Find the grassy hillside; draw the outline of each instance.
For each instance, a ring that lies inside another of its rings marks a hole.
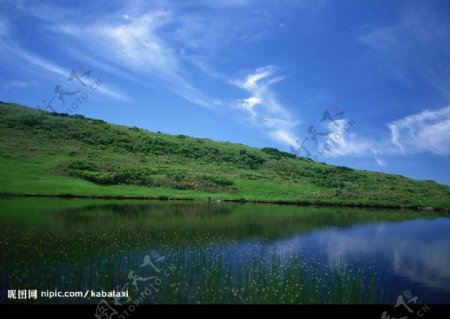
[[[150,132],[136,127],[128,127],[109,124],[103,121],[57,113],[48,113],[13,104],[0,103],[0,193],[4,194],[137,197],[160,198],[177,198],[270,201],[335,204],[450,208],[450,188],[431,181],[416,181],[402,176],[363,171],[320,163],[272,148],[257,149],[238,144]]]

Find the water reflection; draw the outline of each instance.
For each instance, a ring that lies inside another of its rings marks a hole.
[[[428,298],[428,302],[450,302],[450,249],[450,218],[440,218],[433,220],[420,220],[384,223],[372,223],[365,225],[359,225],[345,229],[331,228],[314,232],[310,234],[293,236],[273,243],[280,255],[288,256],[296,253],[300,250],[306,256],[313,256],[330,265],[353,264],[356,260],[368,267],[374,261],[384,280],[392,280],[392,294],[399,293],[410,284],[415,288],[417,293],[422,293],[422,298]]]
[[[130,271],[137,271],[145,258],[156,253],[164,257],[162,266],[176,269],[160,288],[160,294],[149,297],[146,302],[287,302],[338,303],[373,302],[394,303],[396,296],[404,290],[410,290],[424,302],[450,303],[450,220],[446,215],[409,211],[370,210],[339,208],[326,208],[197,202],[148,202],[72,201],[41,199],[26,200],[0,199],[0,225],[3,235],[0,240],[1,302],[11,302],[5,299],[7,288],[31,286],[41,289],[116,289],[128,283]],[[144,279],[159,274],[147,269]],[[70,302],[96,302],[92,300],[70,300]]]

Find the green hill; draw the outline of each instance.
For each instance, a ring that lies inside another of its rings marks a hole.
[[[416,181],[402,176],[356,170],[350,168],[320,163],[272,148],[259,149],[227,142],[216,142],[208,139],[149,132],[143,129],[109,124],[101,120],[89,119],[79,115],[71,116],[59,113],[49,113],[9,103],[0,103],[0,194],[116,197],[209,199],[356,205],[450,208],[450,188],[431,181]]]

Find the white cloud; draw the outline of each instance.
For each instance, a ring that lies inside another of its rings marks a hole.
[[[206,75],[227,82],[229,77],[216,71],[210,62],[212,60],[221,64],[228,58],[222,52],[232,42],[252,39],[269,30],[272,25],[279,22],[268,8],[259,8],[254,0],[233,0],[222,4],[214,1],[186,1],[182,3],[165,1],[146,2],[138,1],[120,6],[116,11],[103,14],[93,13],[85,13],[78,9],[70,11],[56,5],[34,4],[28,6],[21,2],[17,6],[24,13],[44,21],[43,30],[61,36],[62,42],[58,45],[74,57],[115,75],[124,74],[131,79],[147,86],[157,84],[166,86],[175,93],[192,103],[208,107],[224,106],[223,102],[216,98],[210,98],[198,87],[192,83],[192,66]],[[283,78],[275,76],[276,68],[266,67],[256,71],[238,85],[252,95],[240,100],[235,103],[251,114],[255,121],[270,129],[274,138],[292,143],[295,139],[293,132],[294,123],[290,116],[277,100],[270,87]],[[61,74],[53,62],[40,60],[40,66],[52,72]],[[103,87],[102,92],[110,96],[117,96],[117,90]],[[276,127],[267,126],[269,122],[277,119],[285,122]],[[210,14],[206,14],[203,10],[192,10],[206,4]],[[276,5],[278,11],[285,7]],[[249,10],[239,10],[247,5]],[[260,14],[252,14],[257,9]]]
[[[387,165],[386,161],[382,159],[377,156],[375,156],[375,160],[378,165],[382,167],[386,167]]]
[[[355,157],[372,157],[377,165],[385,168],[388,164],[383,157],[390,156],[398,156],[421,153],[429,153],[441,156],[450,156],[450,105],[434,111],[426,110],[419,113],[410,115],[387,124],[389,131],[380,134],[378,139],[361,137],[356,130],[357,124],[347,119],[342,119],[331,122],[321,131],[332,132],[324,142],[319,142],[317,149],[323,156],[331,158],[350,156]],[[298,140],[293,131],[297,124],[288,117],[277,117],[270,110],[279,108],[281,106],[271,107],[266,105],[264,98],[260,95],[237,101],[237,106],[250,112],[257,125],[269,131],[270,137],[280,143],[298,148]],[[271,73],[258,73],[247,77],[242,86],[260,94],[266,92],[257,83]]]
[[[113,57],[120,63],[140,71],[171,73],[177,66],[177,62],[172,53],[165,43],[156,35],[156,29],[163,24],[167,18],[167,14],[163,12],[156,12],[129,19],[130,22],[112,24],[106,23],[96,24],[94,36],[103,48],[109,50]]]
[[[257,82],[270,76],[271,76],[274,71],[272,66],[262,68],[258,68],[255,73],[251,74],[248,75],[242,85],[242,86],[248,90],[254,90],[256,91],[265,89],[268,85],[265,85]]]
[[[122,69],[107,62],[103,61],[105,59],[95,58],[88,54],[77,50],[72,50],[68,48],[65,48],[67,52],[73,56],[77,61],[83,61],[83,64],[95,67],[95,70],[101,70],[107,73],[115,76],[127,81],[132,81],[138,83],[140,82],[128,72]]]
[[[21,81],[15,80],[17,81],[11,81],[7,83],[3,86],[8,87],[12,86],[13,87],[25,89],[34,86],[35,86],[39,83],[36,81]]]
[[[155,1],[151,3],[144,1],[135,1],[131,4],[124,4],[115,11],[104,14],[93,13],[75,9],[69,10],[56,5],[15,3],[17,9],[26,14],[43,21],[46,25],[40,26],[44,30],[61,36],[62,40],[58,48],[64,50],[75,58],[80,58],[84,61],[89,60],[90,65],[127,79],[146,85],[157,80],[159,84],[164,85],[180,96],[193,103],[204,106],[213,107],[223,103],[217,99],[211,99],[191,84],[177,54],[170,44],[172,38],[160,31],[161,27],[178,23],[179,16],[174,17],[171,10],[164,10],[160,8],[169,8],[182,7],[186,4],[174,5],[165,1]],[[112,91],[118,94],[118,90],[102,90],[110,96]]]
[[[294,147],[297,145],[297,137],[287,128],[279,127],[281,128],[277,128],[272,132],[270,132],[269,136],[274,140],[281,144],[282,144]]]
[[[0,54],[0,59],[4,59],[10,63],[17,63],[19,60],[19,64],[27,71],[33,70],[40,77],[45,78],[54,83],[63,81],[66,82],[70,74],[71,68],[66,68],[38,55],[31,53],[21,47],[11,44],[6,41],[0,41],[2,45],[2,54]],[[97,92],[102,95],[121,101],[125,101],[130,100],[119,89],[113,88],[105,84],[98,87]],[[9,85],[21,88],[28,88],[37,84],[37,81],[10,81]]]
[[[124,95],[120,90],[116,88],[103,83],[100,85],[102,86],[98,86],[96,92],[97,92],[102,95],[109,97],[122,102],[127,102],[131,100],[128,96]]]
[[[380,27],[369,28],[365,27],[366,31],[359,35],[358,39],[361,43],[381,51],[387,50],[391,50],[398,47],[400,45],[397,33],[395,27],[378,26]]]
[[[426,2],[411,2],[406,2],[399,10],[397,16],[393,18],[391,23],[384,25],[377,25],[363,26],[357,38],[358,42],[374,50],[383,61],[377,64],[384,72],[405,85],[412,85],[420,81],[421,86],[424,82],[437,93],[447,100],[450,98],[450,76],[444,61],[450,60],[450,44],[448,40],[450,36],[450,25],[449,20],[444,10],[440,10],[432,1]]]
[[[382,167],[386,167],[387,163],[381,156],[394,156],[424,153],[429,153],[441,156],[446,156],[450,155],[450,106],[433,111],[425,110],[419,113],[410,115],[387,124],[389,132],[378,139],[366,139],[357,134],[354,128],[348,129],[349,125],[349,119],[344,119],[335,121],[338,126],[330,123],[327,128],[329,132],[333,132],[325,142],[319,144],[319,149],[323,151],[325,157],[335,157],[348,156],[365,157],[372,156],[377,164]]]
[[[411,115],[388,124],[391,135],[390,141],[397,149],[397,151],[403,154],[410,154],[426,152],[432,153],[438,155],[450,155],[450,106],[448,106],[434,111],[426,110],[416,114]]]
[[[38,69],[57,76],[67,77],[70,72],[70,70],[62,67],[46,59],[32,53],[31,53],[20,47],[9,43],[5,41],[1,42],[2,46],[2,52],[1,57],[10,60],[14,60],[19,59],[22,63],[22,66],[25,65],[30,68],[34,69]]]
[[[8,21],[4,16],[0,15],[0,37],[5,37],[9,35],[10,33],[10,25]]]
[[[239,109],[244,109],[250,113],[252,124],[266,131],[269,137],[280,144],[295,147],[298,139],[293,129],[297,126],[298,122],[293,120],[291,116],[283,106],[279,103],[271,86],[283,79],[283,77],[277,75],[278,68],[271,66],[259,68],[254,72],[249,74],[242,80],[231,82],[249,93],[250,97],[243,99],[239,99],[234,102]]]
[[[358,136],[354,131],[353,125],[357,125],[347,119],[334,120],[334,123],[330,122],[328,125],[327,132],[333,132],[328,135],[328,139],[324,143],[320,144],[319,149],[324,151],[327,157],[353,156],[367,156],[372,154],[373,143]]]
[[[238,107],[248,111],[252,116],[253,117],[255,117],[257,114],[254,109],[255,106],[259,104],[261,104],[261,100],[259,98],[253,97],[249,97],[251,98],[243,99],[238,99],[237,102],[238,102],[237,105]]]
[[[170,89],[175,93],[192,103],[208,107],[214,107],[217,103],[202,92],[189,83],[182,66],[176,53],[168,42],[160,34],[160,28],[173,20],[171,12],[154,10],[144,13],[133,10],[126,14],[122,14],[117,21],[103,21],[84,26],[76,26],[60,24],[54,25],[51,30],[71,36],[77,41],[83,43],[93,56],[97,56],[101,60],[110,62],[106,68],[115,70],[114,73],[121,72],[120,69],[125,70],[143,84],[155,79]],[[105,63],[101,62],[100,67],[105,68]],[[91,61],[99,61],[91,56]]]
[[[224,7],[245,7],[251,5],[255,3],[255,0],[233,0],[221,1],[211,0],[207,0],[203,2],[206,4],[208,4],[213,6]]]

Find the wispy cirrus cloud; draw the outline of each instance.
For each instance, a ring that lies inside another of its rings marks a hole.
[[[22,67],[24,68],[37,69],[51,75],[55,76],[63,77],[67,77],[70,71],[70,69],[62,67],[55,63],[45,58],[39,56],[28,51],[17,45],[13,44],[9,41],[1,41],[3,51],[0,57],[8,61],[13,60],[17,60],[22,62]]]
[[[65,68],[46,59],[26,51],[26,50],[16,46],[10,46],[4,43],[3,48],[8,51],[15,60],[19,60],[23,64],[30,66],[34,69],[36,74],[49,80],[56,83],[60,82],[67,81],[69,75],[70,75],[71,68]],[[97,92],[102,95],[121,101],[129,101],[130,99],[118,89],[106,84],[102,84],[102,86],[98,88]],[[10,84],[16,87],[25,89],[37,84],[37,81],[12,81]]]
[[[450,60],[450,23],[445,10],[440,11],[432,2],[417,2],[411,1],[400,9],[396,18],[390,24],[370,25],[362,26],[356,40],[376,52],[383,61],[382,66],[392,77],[404,83],[410,84],[416,81],[422,81],[446,99],[450,98],[450,76],[447,67],[441,63],[442,59]]]
[[[386,167],[387,165],[387,164],[386,160],[385,160],[381,158],[376,155],[375,155],[374,159],[378,166],[382,167]]]
[[[196,1],[186,1],[182,3],[167,1],[146,2],[142,1],[135,1],[131,4],[114,4],[108,12],[99,11],[94,14],[82,13],[79,8],[69,11],[55,4],[28,4],[22,1],[16,1],[15,6],[22,14],[31,15],[42,22],[39,27],[45,36],[50,40],[57,36],[60,41],[58,49],[78,60],[89,61],[89,65],[145,86],[155,84],[164,86],[191,103],[212,108],[226,104],[218,98],[208,96],[202,88],[192,80],[199,74],[192,74],[199,71],[205,75],[220,80],[222,84],[229,85],[229,76],[217,71],[210,61],[220,56],[220,63],[224,62],[222,50],[233,42],[260,38],[261,26],[269,26],[271,22],[267,9],[263,10],[252,0],[244,0],[230,1],[225,4],[205,0],[200,2]],[[33,66],[60,77],[68,75],[66,70],[50,59],[40,57],[17,46],[10,52]],[[277,102],[268,93],[264,93],[264,100],[257,102],[269,108],[277,107]],[[109,97],[126,100],[118,91],[102,86],[101,92]],[[266,127],[274,127],[272,115],[263,120]],[[278,140],[286,140],[287,133],[280,131],[275,134]],[[249,110],[253,107],[255,100],[250,99],[246,102]],[[217,14],[204,14],[204,7]],[[271,112],[285,112],[280,108]],[[246,90],[256,90],[249,86]],[[248,10],[240,11],[244,6]],[[265,83],[268,87],[274,83]],[[197,13],[199,8],[202,13]],[[285,115],[281,114],[282,120]]]
[[[74,57],[89,61],[94,66],[116,75],[124,75],[129,79],[144,85],[160,84],[191,103],[207,107],[213,107],[226,105],[218,98],[211,98],[194,80],[199,72],[229,86],[229,75],[217,71],[211,61],[222,63],[227,60],[222,53],[224,48],[235,42],[257,41],[261,38],[260,33],[277,21],[272,19],[268,8],[261,8],[252,0],[244,0],[230,1],[225,4],[206,0],[201,2],[195,1],[186,1],[182,3],[167,1],[146,2],[142,1],[135,1],[131,4],[115,4],[108,13],[80,16],[77,8],[72,13],[57,5],[32,4],[32,11],[20,0],[18,5],[24,13],[33,15],[44,22],[42,27],[50,39],[56,35],[62,40],[60,48]],[[283,107],[279,105],[270,87],[281,79],[275,75],[275,68],[267,67],[258,71],[239,86],[253,95],[247,99],[242,99],[241,103],[261,125],[270,131],[273,138],[291,146],[295,142],[294,123]],[[55,73],[59,69],[50,61],[37,61],[45,68]],[[205,8],[215,14],[205,14]]]
[[[390,132],[390,140],[396,151],[402,154],[410,154],[426,152],[438,155],[450,155],[450,105],[437,110],[425,110],[419,113],[410,115],[390,123],[388,125]]]
[[[40,78],[45,79],[54,83],[59,83],[67,81],[72,67],[64,67],[52,61],[37,54],[33,53],[14,43],[9,37],[7,37],[0,39],[0,44],[3,46],[0,54],[0,59],[8,63],[15,63],[26,72],[31,72],[36,76]],[[98,94],[121,101],[129,101],[130,99],[118,89],[112,86],[105,84],[98,88]],[[8,84],[20,88],[26,89],[37,84],[37,81],[33,80],[29,81],[13,81]]]
[[[55,32],[67,35],[87,48],[93,61],[108,61],[107,68],[126,71],[137,81],[144,83],[155,80],[171,89],[174,93],[195,104],[207,107],[213,107],[217,104],[216,100],[210,98],[195,87],[191,85],[175,51],[167,41],[160,34],[159,30],[173,19],[170,12],[159,10],[151,10],[144,13],[133,10],[133,12],[123,13],[112,21],[99,21],[89,25],[78,26],[63,24],[54,25],[49,29]],[[101,67],[105,68],[105,63],[103,62]]]
[[[10,24],[6,17],[0,15],[0,37],[4,37],[8,35],[9,35],[10,31]]]
[[[98,87],[96,92],[97,92],[101,95],[123,102],[128,102],[132,100],[132,98],[122,92],[121,90],[114,86],[103,83],[102,84],[102,85]]]
[[[387,123],[388,132],[379,135],[383,137],[379,139],[368,139],[361,136],[354,130],[346,130],[345,127],[349,124],[347,119],[335,121],[338,126],[329,123],[328,130],[332,133],[326,143],[332,146],[326,151],[325,156],[332,157],[354,156],[357,157],[373,157],[375,161],[379,166],[383,167],[387,166],[387,161],[382,157],[389,156],[402,156],[414,154],[433,154],[439,156],[446,156],[450,155],[450,105],[436,110],[425,110],[418,113],[409,115],[394,121]],[[324,149],[323,144],[322,142],[321,148]]]
[[[335,123],[330,122],[326,131],[331,132],[328,139],[321,145],[320,149],[326,150],[326,156],[331,157],[356,156],[359,157],[373,155],[373,141],[362,138],[353,130],[349,129],[350,121],[349,119],[340,119],[333,122]],[[325,143],[330,146],[325,147]]]
[[[447,66],[442,64],[442,59],[450,61],[450,24],[445,14],[445,10],[439,11],[437,6],[427,2],[408,2],[405,6],[400,6],[391,22],[386,24],[366,25],[361,27],[357,39],[359,43],[372,50],[383,62],[379,64],[390,77],[397,80],[407,87],[412,87],[419,82],[424,89],[431,88],[434,97],[439,96],[446,100],[450,99],[450,77]],[[387,123],[388,132],[382,132],[380,140],[367,141],[357,135],[353,135],[355,147],[349,147],[356,150],[361,149],[360,155],[367,152],[358,145],[369,145],[378,165],[383,166],[388,165],[382,156],[404,156],[414,154],[432,154],[440,156],[446,156],[450,154],[450,137],[449,107],[444,107],[440,109],[420,111]]]
[[[366,26],[363,32],[359,35],[358,40],[363,44],[373,48],[381,52],[388,51],[392,52],[393,50],[401,48],[401,44],[398,42],[399,38],[397,28],[390,26],[384,26],[370,27]]]
[[[3,84],[3,86],[7,88],[12,87],[18,88],[25,89],[38,85],[38,82],[34,80],[30,81],[16,80],[12,80],[14,81],[10,81]]]
[[[259,67],[255,72],[249,74],[242,80],[232,81],[233,84],[246,91],[250,96],[243,99],[239,99],[235,101],[235,106],[239,109],[245,110],[249,113],[251,123],[261,129],[267,132],[270,137],[277,142],[285,145],[294,147],[297,143],[297,137],[293,129],[299,124],[279,102],[273,90],[272,86],[283,79],[283,76],[278,75],[278,68],[274,66]]]

